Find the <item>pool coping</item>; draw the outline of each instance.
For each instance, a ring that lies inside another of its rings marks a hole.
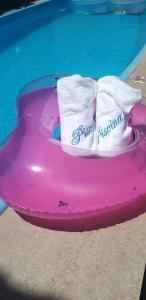
[[[15,14],[19,14],[19,12],[29,10],[31,8],[42,4],[45,3],[53,1],[54,0],[36,0],[36,2],[32,2],[29,6],[23,7],[23,6],[19,8],[10,10],[5,12],[1,15],[0,16],[0,21],[1,19],[1,18],[5,18],[7,16]]]
[[[145,57],[146,53],[146,42],[145,44],[136,56],[132,61],[122,73],[120,76],[120,77],[123,81],[127,81],[130,77],[135,71],[140,64],[144,57]]]

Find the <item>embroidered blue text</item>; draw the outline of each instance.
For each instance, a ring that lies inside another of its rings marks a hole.
[[[72,141],[72,145],[76,145],[79,144],[80,140],[82,135],[84,135],[84,137],[86,137],[90,135],[93,131],[93,127],[92,125],[88,127],[83,127],[85,126],[81,125],[73,132],[72,137],[73,137]]]

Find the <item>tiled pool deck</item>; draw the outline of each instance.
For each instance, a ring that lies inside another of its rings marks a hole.
[[[139,298],[146,258],[146,214],[120,225],[96,231],[80,233],[75,233],[57,232],[49,230],[41,229],[24,222],[19,216],[9,208],[0,218],[0,300],[8,299],[23,299],[21,294],[33,294],[34,298],[25,297],[24,299],[44,299],[43,295],[46,295],[46,300],[112,300],[116,299],[121,300],[138,300]],[[146,83],[135,82],[140,75],[146,78],[146,56],[131,76],[128,82],[132,85],[142,88],[146,96]],[[9,292],[6,285],[9,284]],[[8,293],[10,293],[10,297],[8,298]]]
[[[0,218],[0,300],[8,299],[13,300],[13,298],[2,298],[2,293],[5,286],[1,287],[1,280],[4,276],[7,284],[12,285],[11,290],[16,290],[20,291],[24,294],[30,293],[36,296],[32,299],[44,300],[43,296],[36,297],[39,295],[46,295],[46,300],[77,300],[75,299],[94,300],[111,300],[115,299],[122,300],[138,300],[139,298],[146,258],[146,214],[120,225],[109,228],[96,231],[80,233],[74,233],[56,232],[35,227],[25,222],[9,208]],[[22,300],[16,297],[14,299]],[[4,292],[7,295],[6,289]]]

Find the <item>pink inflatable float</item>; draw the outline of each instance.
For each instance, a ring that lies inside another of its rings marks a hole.
[[[116,224],[137,216],[146,211],[146,107],[141,104],[134,108],[132,119],[134,134],[134,141],[132,145],[126,149],[124,153],[115,153],[115,157],[109,158],[93,156],[73,156],[63,151],[61,143],[53,139],[54,131],[59,122],[57,100],[57,95],[55,87],[57,81],[52,78],[44,78],[25,87],[20,96],[17,103],[18,111],[18,124],[16,128],[9,137],[0,152],[0,196],[15,210],[26,220],[39,226],[58,230],[79,231],[95,229]]]

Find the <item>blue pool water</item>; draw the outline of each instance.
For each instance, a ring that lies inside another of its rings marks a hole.
[[[0,215],[6,210],[8,206],[7,206],[5,202],[3,202],[0,198]]]
[[[77,14],[66,11],[55,15],[43,18],[35,23],[32,17],[32,22],[19,27],[14,30],[9,31],[9,26],[11,29],[11,23],[7,24],[7,28],[6,32],[0,32],[0,141],[2,141],[15,125],[16,121],[15,101],[19,90],[23,85],[36,78],[49,74],[66,74],[79,73],[86,76],[99,77],[105,75],[109,75],[113,74],[119,76],[134,58],[145,43],[146,39],[146,14],[128,16],[128,15],[109,14],[101,15],[93,15]]]

